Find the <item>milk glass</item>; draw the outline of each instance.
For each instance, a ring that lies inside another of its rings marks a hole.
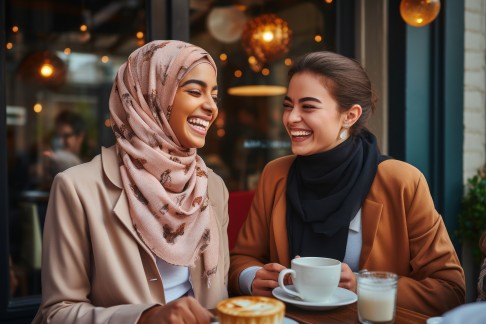
[[[363,270],[359,272],[358,277],[357,289],[358,301],[358,314],[360,323],[373,324],[379,323],[382,324],[394,323],[396,306],[397,286],[398,275],[390,272],[372,271]]]

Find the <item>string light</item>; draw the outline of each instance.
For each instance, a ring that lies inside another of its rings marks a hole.
[[[45,78],[49,78],[53,75],[54,71],[54,69],[53,65],[48,62],[44,62],[41,66],[39,70],[40,75]]]
[[[40,103],[35,103],[33,107],[33,111],[36,113],[38,113],[42,112],[43,107],[42,106]]]

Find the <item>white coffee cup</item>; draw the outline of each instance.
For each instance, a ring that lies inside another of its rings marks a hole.
[[[339,283],[341,271],[341,262],[338,260],[320,257],[302,257],[291,260],[291,269],[285,269],[280,272],[278,279],[279,285],[287,294],[298,297],[307,302],[317,302],[322,303],[328,301],[333,294]],[[284,284],[284,279],[287,274],[291,274],[294,286],[297,292],[288,289]]]

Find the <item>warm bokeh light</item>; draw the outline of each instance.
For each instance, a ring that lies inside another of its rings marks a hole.
[[[224,137],[225,133],[225,130],[223,129],[218,129],[217,132],[217,136],[220,137]]]
[[[143,39],[144,37],[144,33],[140,31],[136,33],[136,37],[139,39]]]
[[[111,119],[107,118],[109,119],[107,119],[104,121],[104,125],[109,128],[111,127]]]
[[[253,56],[249,56],[248,61],[249,64],[252,65],[257,63],[257,61],[255,57]]]
[[[106,56],[102,56],[101,58],[101,62],[104,63],[108,63],[110,59],[109,58],[109,57],[105,55]]]
[[[13,48],[13,43],[9,42],[6,44],[6,48],[9,50]]]
[[[71,49],[68,47],[67,46],[64,50],[64,54],[66,55],[70,55],[71,53]]]
[[[17,33],[19,30],[18,26],[14,25],[12,28],[12,32],[15,33]]]
[[[223,127],[225,123],[225,122],[224,118],[220,118],[219,115],[215,122],[216,126],[219,127]]]
[[[242,43],[248,56],[254,56],[258,63],[253,65],[258,65],[257,71],[261,68],[262,65],[272,62],[284,54],[288,52],[292,32],[285,20],[275,14],[262,14],[247,21],[242,33]]]
[[[325,3],[330,4],[334,1],[332,0],[324,0]]]
[[[261,72],[263,74],[261,75],[268,76],[270,74],[270,70],[267,68],[263,68]]]
[[[318,34],[314,36],[314,41],[318,43],[322,41],[322,36]]]
[[[408,24],[415,27],[419,27],[424,26],[430,23],[435,20],[439,13],[441,5],[440,0],[401,0],[400,5],[400,13],[404,21]]]
[[[42,77],[48,78],[52,76],[54,72],[54,67],[52,64],[48,63],[44,63],[40,68],[39,72]]]
[[[36,113],[40,113],[41,112],[43,108],[41,104],[39,103],[35,103],[33,107],[33,111]]]
[[[284,60],[284,64],[287,66],[291,66],[292,64],[293,63],[291,58],[287,58]]]
[[[263,33],[262,38],[265,42],[271,42],[273,40],[274,36],[274,35],[271,31],[267,31]]]
[[[221,53],[219,57],[221,61],[226,61],[228,57],[226,53]]]
[[[234,71],[234,75],[236,78],[240,78],[242,75],[243,74],[241,70],[236,70]]]
[[[87,25],[83,24],[80,26],[80,31],[85,32],[89,29],[88,28]]]

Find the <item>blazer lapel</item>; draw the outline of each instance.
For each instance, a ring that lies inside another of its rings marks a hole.
[[[280,264],[290,268],[287,227],[286,224],[286,204],[285,191],[283,191],[283,194],[281,194],[276,203],[273,212],[273,219],[272,223],[278,257]],[[285,181],[282,182],[285,183]]]
[[[129,209],[128,200],[124,191],[121,177],[119,167],[115,146],[108,148],[102,147],[102,160],[103,170],[108,179],[117,187],[120,189],[120,195],[113,209],[114,213],[131,235],[146,252],[155,260],[152,252],[147,247],[136,232],[129,213]]]
[[[383,209],[383,204],[366,199],[362,207],[362,218],[361,222],[362,226],[362,248],[359,265],[360,269],[366,264],[372,249],[374,240],[376,235]]]

